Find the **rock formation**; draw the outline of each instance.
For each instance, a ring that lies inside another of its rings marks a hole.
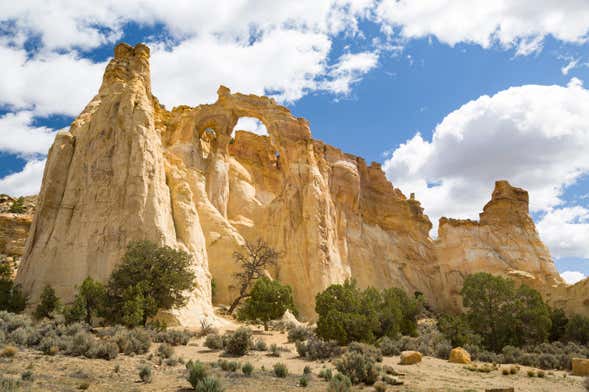
[[[392,186],[377,163],[367,165],[362,159],[313,139],[306,119],[294,117],[286,108],[265,97],[230,93],[230,89],[220,86],[216,103],[192,108],[183,105],[168,112],[151,93],[148,47],[139,43],[135,48],[120,43],[106,70],[100,91],[67,131],[59,132],[49,153],[38,206],[17,278],[34,302],[45,285],[50,283],[66,302],[72,298],[76,287],[87,275],[105,281],[122,256],[129,241],[145,239],[187,250],[193,257],[198,284],[187,307],[171,312],[182,325],[195,325],[202,318],[213,317],[210,287],[211,276],[216,280],[217,292],[213,302],[227,304],[235,295],[233,275],[237,267],[231,256],[247,241],[261,238],[283,254],[277,268],[268,273],[293,287],[297,305],[303,317],[313,318],[314,295],[333,283],[352,277],[362,286],[395,287],[422,292],[434,307],[452,309],[459,307],[459,291],[465,274],[477,271],[499,273],[534,282],[535,287],[564,286],[527,212],[527,192],[498,181],[492,200],[487,204],[479,222],[441,219],[439,239],[433,241],[428,234],[432,225],[417,201]],[[266,126],[268,137],[233,130],[240,117],[256,117]]]

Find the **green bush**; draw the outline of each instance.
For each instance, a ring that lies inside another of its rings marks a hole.
[[[295,343],[297,351],[300,357],[310,360],[328,359],[338,355],[341,353],[341,349],[337,345],[336,341],[325,341],[313,335],[305,342],[299,340]]]
[[[224,347],[225,353],[229,355],[240,356],[246,355],[253,344],[252,339],[252,331],[248,328],[244,327],[240,327],[236,332],[226,334],[226,339],[224,339]]]
[[[0,311],[7,311],[13,313],[20,313],[26,308],[27,298],[24,294],[20,285],[16,285],[12,279],[13,273],[13,268],[12,264],[0,260]]]
[[[37,306],[34,312],[35,318],[39,320],[43,318],[52,318],[52,313],[58,311],[60,307],[60,302],[55,293],[54,289],[50,286],[46,286],[43,290],[40,297],[40,302]]]
[[[140,380],[145,383],[151,383],[152,379],[152,369],[149,365],[145,365],[140,368],[139,373]]]
[[[386,336],[378,340],[377,345],[381,351],[384,356],[394,356],[399,355],[402,350],[400,340],[394,340]]]
[[[246,362],[246,363],[242,365],[242,370],[243,374],[249,377],[252,373],[254,369],[253,365],[249,362]]]
[[[565,329],[564,337],[568,340],[576,342],[580,344],[586,345],[589,341],[589,318],[581,315],[575,314],[569,319]]]
[[[305,366],[303,370],[303,374],[306,375],[310,375],[312,372],[311,368],[309,366]]]
[[[338,373],[330,379],[328,387],[328,392],[350,392],[352,383],[350,379],[346,376],[342,374]]]
[[[163,358],[165,359],[170,358],[174,355],[174,347],[167,343],[162,343],[158,348],[158,355]]]
[[[303,377],[300,377],[298,385],[301,387],[306,388],[308,386],[309,382],[309,378],[305,376],[301,376]]]
[[[263,324],[266,331],[268,330],[268,322],[279,318],[283,316],[284,312],[288,309],[296,313],[293,300],[292,290],[290,286],[282,284],[276,280],[271,280],[266,277],[262,277],[257,279],[247,299],[238,312],[238,318],[242,320],[257,321]]]
[[[323,368],[319,373],[319,378],[323,379],[326,381],[327,381],[331,380],[332,376],[332,370],[329,368]]]
[[[285,378],[288,374],[288,368],[282,363],[276,363],[275,365],[274,363],[273,369],[275,376],[281,378]]]
[[[364,383],[367,385],[372,385],[378,378],[379,371],[378,370],[375,362],[375,358],[368,354],[355,351],[349,351],[336,363],[336,367],[339,372],[348,377],[353,384]]]
[[[463,304],[467,309],[466,318],[472,331],[481,336],[484,346],[488,349],[498,352],[506,345],[518,346],[538,344],[547,340],[551,327],[550,309],[543,301],[539,293],[535,290],[523,285],[516,289],[512,280],[486,273],[477,273],[466,277],[461,293],[463,298]]]
[[[347,344],[352,341],[360,341],[370,343],[383,336],[396,337],[400,332],[405,334],[414,335],[416,331],[416,317],[420,310],[420,302],[407,296],[405,292],[399,289],[392,288],[380,292],[373,288],[359,290],[354,282],[347,281],[343,284],[332,285],[317,295],[315,309],[319,317],[317,323],[317,334],[321,337],[328,340],[335,340],[342,345]]]
[[[86,354],[90,358],[97,358],[101,359],[110,360],[114,359],[118,356],[119,352],[119,348],[117,344],[113,342],[109,341],[101,341],[94,344]]]
[[[270,347],[270,352],[271,353],[267,354],[273,357],[280,357],[280,351],[279,347],[275,344],[272,344]]]
[[[107,301],[111,311],[104,315],[112,322],[129,326],[146,325],[148,319],[156,315],[158,309],[169,309],[184,305],[188,299],[187,294],[194,286],[195,275],[191,268],[191,256],[185,252],[165,246],[161,248],[149,241],[131,242],[122,261],[112,273],[107,286]]]
[[[267,345],[265,341],[263,340],[264,339],[258,338],[255,342],[252,348],[253,350],[258,351],[266,351],[267,349]]]
[[[95,281],[91,278],[87,277],[78,288],[76,296],[72,304],[65,307],[64,311],[64,315],[67,323],[84,321],[91,326],[95,317],[105,314],[106,288],[102,283]]]
[[[166,330],[157,333],[154,340],[156,342],[167,343],[173,346],[187,345],[189,341],[193,335],[190,331],[186,330]]]
[[[224,390],[219,380],[215,378],[211,377],[206,377],[198,383],[195,388],[194,388],[196,392],[223,392]]]
[[[9,210],[8,211],[9,213],[22,214],[26,212],[26,208],[24,204],[25,200],[24,197],[18,197],[12,204]]]
[[[223,349],[223,338],[219,335],[216,333],[211,333],[206,336],[204,343],[204,346],[212,350],[219,350]]]
[[[288,332],[288,342],[291,342],[304,341],[311,337],[312,333],[310,329],[306,327],[302,326],[296,326],[294,327],[289,329]]]
[[[382,352],[376,347],[372,345],[356,342],[352,342],[348,347],[348,352],[356,352],[368,356],[377,362],[382,362]]]
[[[24,381],[32,381],[33,379],[33,372],[30,370],[25,370],[25,371],[21,373],[21,380]]]
[[[141,328],[135,328],[131,330],[124,328],[116,329],[114,336],[114,340],[117,344],[120,352],[128,355],[133,354],[142,354],[147,353],[152,343],[151,335],[145,330]]]
[[[203,380],[207,377],[207,370],[205,366],[202,362],[198,361],[194,362],[190,361],[185,365],[188,371],[187,380],[191,385],[193,389],[196,389],[197,385]]]

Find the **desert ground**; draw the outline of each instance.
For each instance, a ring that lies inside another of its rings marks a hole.
[[[288,343],[286,333],[278,331],[265,332],[257,327],[254,331],[254,339],[263,338],[268,345],[275,343],[285,349],[278,358],[269,356],[267,352],[250,351],[246,356],[235,358],[224,357],[222,351],[212,351],[203,346],[204,338],[193,338],[187,346],[175,346],[175,355],[180,361],[172,366],[161,363],[157,354],[158,344],[153,344],[148,354],[134,356],[120,355],[112,361],[58,355],[50,357],[33,350],[21,350],[12,358],[0,358],[0,373],[5,378],[20,379],[22,373],[28,370],[32,373],[32,381],[20,381],[20,391],[78,391],[84,389],[88,391],[190,391],[190,385],[185,378],[185,366],[181,363],[190,360],[199,360],[206,363],[214,363],[221,359],[235,360],[241,363],[250,362],[256,367],[251,377],[245,377],[241,371],[234,372],[222,371],[219,367],[211,368],[211,372],[221,380],[226,391],[246,392],[261,391],[326,391],[328,383],[317,376],[323,367],[335,368],[331,361],[307,361],[298,357],[294,344]],[[488,373],[475,372],[460,364],[455,364],[435,358],[425,357],[421,363],[413,365],[399,365],[399,357],[384,357],[382,365],[390,365],[399,373],[404,374],[400,378],[405,383],[400,386],[388,386],[388,391],[484,391],[491,388],[514,387],[516,391],[554,392],[559,391],[584,391],[583,378],[574,376],[562,371],[547,372],[544,378],[530,377],[526,374],[530,368],[522,366],[516,375],[503,375],[501,370],[504,365]],[[141,383],[137,370],[144,364],[152,365],[153,379],[151,383]],[[288,367],[289,375],[285,378],[276,378],[272,371],[273,364],[282,362]],[[305,389],[298,385],[305,365],[313,369],[309,385]],[[357,386],[354,391],[373,391],[375,387]]]

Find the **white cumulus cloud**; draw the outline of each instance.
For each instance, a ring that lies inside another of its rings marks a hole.
[[[378,17],[391,32],[395,28],[400,29],[402,35],[407,38],[418,38],[434,36],[442,42],[452,45],[462,42],[474,43],[486,48],[496,43],[505,48],[516,48],[518,54],[526,55],[541,49],[544,37],[551,35],[560,40],[568,42],[581,43],[586,41],[589,30],[589,9],[585,0],[545,0],[540,3],[535,0],[501,1],[471,0],[429,0],[425,1],[403,0],[383,0],[380,4],[377,13]]]
[[[21,196],[34,195],[38,193],[40,188],[45,164],[45,160],[32,160],[27,162],[22,171],[8,175],[0,179],[0,192],[14,196]]]
[[[560,274],[564,281],[569,284],[574,284],[586,278],[586,276],[582,273],[578,271],[565,271]]]
[[[45,155],[54,139],[54,131],[46,127],[37,127],[32,125],[33,119],[33,113],[26,111],[12,113],[8,113],[0,117],[0,151],[25,157],[40,155]]]

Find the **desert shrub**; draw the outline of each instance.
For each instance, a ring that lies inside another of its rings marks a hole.
[[[21,196],[14,200],[10,207],[8,211],[9,213],[22,214],[26,212],[25,201],[24,197]]]
[[[466,277],[461,293],[463,298],[463,304],[467,309],[466,318],[472,331],[481,336],[485,348],[498,352],[506,345],[521,346],[541,343],[548,338],[551,326],[550,310],[537,291],[525,285],[516,288],[512,280],[486,273],[476,273]]]
[[[502,353],[504,357],[504,361],[507,363],[519,363],[524,353],[522,349],[513,346],[507,345],[502,348]]]
[[[280,351],[279,347],[275,344],[272,344],[270,347],[270,352],[271,353],[267,354],[273,357],[280,357]]]
[[[313,335],[312,337],[305,342],[299,341],[295,343],[297,351],[300,357],[311,360],[326,359],[339,355],[341,350],[335,341],[325,341]]]
[[[246,363],[242,365],[242,370],[243,374],[249,377],[253,372],[254,368],[252,364],[250,362],[246,362]]]
[[[24,381],[32,381],[33,379],[33,372],[30,370],[25,370],[25,371],[21,373],[21,380]]]
[[[18,381],[11,378],[6,378],[0,375],[0,391],[5,392],[16,392],[21,390],[21,383]]]
[[[312,332],[309,328],[302,326],[296,326],[288,330],[288,342],[293,342],[302,341],[306,340],[311,337],[312,333]]]
[[[173,367],[177,365],[179,363],[179,359],[175,357],[171,357],[166,359],[165,358],[164,364],[167,366]]]
[[[0,262],[0,311],[5,311],[15,313],[20,313],[26,308],[27,298],[22,289],[22,286],[13,282],[12,277],[12,266],[6,262]]]
[[[15,356],[19,350],[16,347],[12,346],[6,346],[1,350],[0,351],[0,357],[3,358],[11,358]]]
[[[503,363],[504,361],[502,354],[498,354],[494,352],[490,351],[483,350],[479,352],[476,359],[482,362],[495,363]]]
[[[58,311],[60,307],[60,302],[58,298],[55,293],[55,291],[52,287],[48,285],[43,290],[40,297],[40,302],[35,309],[34,314],[35,318],[39,320],[43,318],[52,318],[52,313]]]
[[[197,335],[199,337],[206,336],[209,334],[214,333],[218,333],[217,329],[213,326],[209,320],[205,319],[204,319],[200,321],[200,323],[201,327]]]
[[[387,388],[386,384],[382,382],[379,381],[374,384],[374,388],[375,392],[386,392]]]
[[[336,363],[336,367],[339,372],[347,376],[354,385],[362,382],[368,385],[372,385],[377,379],[379,373],[374,358],[369,355],[354,351],[349,351]]]
[[[206,336],[204,343],[204,346],[212,350],[221,350],[223,347],[223,338],[219,335],[215,333],[211,333]]]
[[[308,375],[312,373],[312,371],[310,367],[309,366],[305,366],[303,370],[303,374],[306,375]]]
[[[32,332],[32,328],[30,327],[19,327],[13,331],[9,334],[7,340],[19,346],[26,346],[29,339],[29,337]]]
[[[46,336],[46,337],[42,339],[39,345],[39,350],[43,352],[46,355],[56,355],[59,351],[59,346],[58,339],[54,336]],[[117,351],[118,353],[118,349],[117,347]]]
[[[543,353],[538,355],[537,360],[538,367],[542,369],[555,369],[559,368],[559,366],[560,362],[558,357],[553,354],[545,353]]]
[[[252,332],[249,328],[241,327],[238,330],[232,333],[228,334],[224,344],[224,349],[226,354],[231,355],[238,356],[242,356],[246,354],[253,344],[252,339]]]
[[[86,354],[92,347],[95,343],[95,338],[89,333],[83,331],[76,333],[73,338],[72,342],[68,350],[67,354],[74,356],[82,356]]]
[[[281,378],[285,378],[288,374],[288,368],[282,363],[275,363],[273,367],[273,371],[275,376]]]
[[[528,370],[527,373],[528,377],[534,377],[536,376],[536,372],[533,370]]]
[[[509,375],[510,373],[509,369],[505,367],[503,367],[502,370],[502,374],[505,375]]]
[[[167,331],[162,331],[156,334],[154,340],[156,342],[167,343],[173,346],[187,345],[189,341],[193,335],[190,331],[186,330],[165,330]]]
[[[200,382],[207,377],[207,370],[205,366],[202,362],[198,361],[192,362],[194,361],[190,361],[185,365],[188,371],[187,380],[191,385],[195,389],[199,382]]]
[[[264,339],[258,338],[255,342],[252,348],[253,350],[258,351],[266,351],[268,347],[267,346],[266,342],[263,340]]]
[[[196,392],[221,392],[225,389],[222,386],[222,385],[218,379],[216,378],[210,377],[206,377],[200,381],[196,386],[195,388],[194,388]]]
[[[119,348],[119,351],[127,355],[134,354],[143,354],[147,352],[151,346],[152,341],[150,333],[141,328],[135,328],[131,330],[124,328],[118,329],[114,336],[114,340],[117,344]]]
[[[345,375],[338,373],[330,379],[328,386],[328,392],[347,392],[351,391],[351,386],[352,384],[350,379]]]
[[[101,359],[110,360],[114,359],[118,356],[119,352],[119,348],[117,344],[111,341],[99,341],[92,345],[89,349],[85,354],[88,358],[97,358]]]
[[[453,347],[452,346],[449,342],[443,341],[444,342],[439,342],[436,347],[435,355],[437,358],[444,359],[448,359],[451,351]]]
[[[399,340],[394,340],[386,336],[378,340],[377,345],[381,351],[384,356],[392,356],[399,355],[402,350],[400,345]]]
[[[323,379],[326,381],[327,381],[331,380],[332,376],[332,370],[329,368],[325,368],[319,371],[319,378]]]
[[[537,371],[537,376],[540,378],[544,378],[546,373],[544,372],[546,371],[540,370]]]
[[[145,365],[140,368],[139,373],[140,380],[145,383],[151,383],[152,379],[152,369],[149,365]]]
[[[174,347],[166,343],[162,343],[158,348],[158,355],[163,358],[169,358],[173,356],[174,354]]]
[[[266,331],[268,330],[268,321],[277,319],[283,316],[284,313],[288,308],[296,314],[291,287],[287,285],[282,285],[278,280],[271,280],[265,276],[257,279],[247,299],[238,312],[238,318],[241,320],[258,321],[263,324]]]
[[[309,382],[309,378],[305,376],[301,376],[303,377],[300,377],[298,385],[301,387],[306,388],[308,386]]]
[[[168,309],[184,305],[188,298],[186,293],[194,286],[195,275],[191,268],[191,257],[188,253],[165,246],[160,248],[154,243],[148,241],[130,242],[122,261],[112,273],[107,286],[106,295],[110,311],[105,315],[109,321],[129,326],[140,325],[145,325],[149,318],[155,316],[159,309]]]
[[[382,362],[382,352],[375,346],[363,343],[356,342],[352,342],[348,347],[348,352],[357,352],[361,354],[369,356],[377,362]]]

